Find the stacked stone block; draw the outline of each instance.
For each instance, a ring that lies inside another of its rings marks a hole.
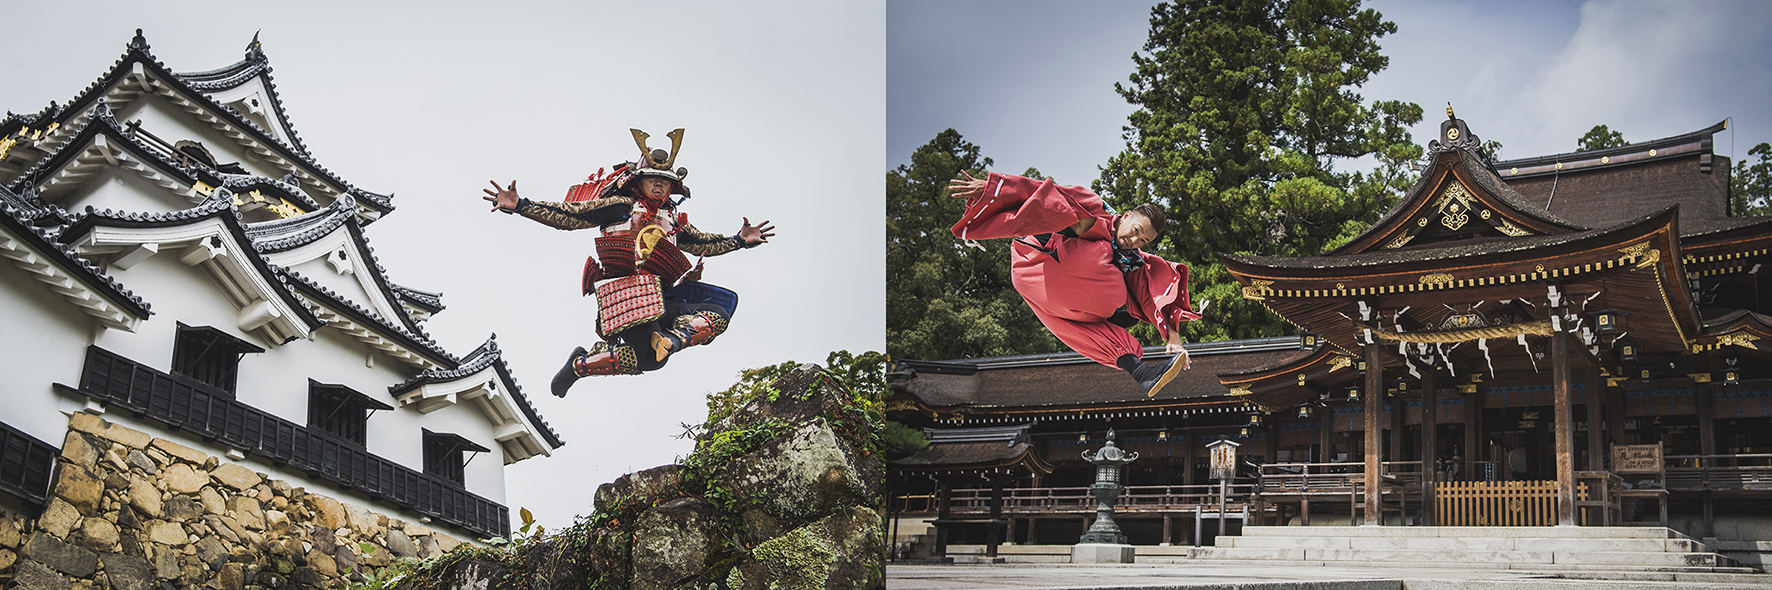
[[[106,421],[94,414],[78,413],[71,418],[48,504],[35,520],[21,514],[0,513],[0,584],[10,575],[12,586],[37,590],[147,590],[164,587],[224,590],[274,590],[288,588],[338,588],[402,557],[422,558],[447,552],[461,543],[448,535],[300,488],[169,440]]]

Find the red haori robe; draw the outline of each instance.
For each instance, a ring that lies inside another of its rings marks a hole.
[[[1013,285],[1041,321],[1060,340],[1089,359],[1112,367],[1121,355],[1142,356],[1142,346],[1126,330],[1106,321],[1122,306],[1136,319],[1155,325],[1164,339],[1183,322],[1201,318],[1191,305],[1188,289],[1189,267],[1140,251],[1145,265],[1124,274],[1113,264],[1114,248],[1112,231],[1118,216],[1107,211],[1101,198],[1086,189],[990,172],[982,194],[968,200],[964,217],[951,229],[954,236],[967,240],[1014,238],[1011,250],[1011,276]],[[1088,217],[1097,220],[1083,235],[1073,237],[1060,233]],[[1034,236],[1051,233],[1044,245]]]

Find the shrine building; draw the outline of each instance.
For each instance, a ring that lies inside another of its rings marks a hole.
[[[900,554],[944,554],[948,546],[1073,544],[1092,518],[1094,468],[1079,458],[1113,428],[1120,446],[1141,456],[1127,467],[1117,520],[1136,546],[1210,545],[1218,530],[1260,525],[1485,526],[1665,526],[1742,565],[1758,565],[1772,538],[1772,310],[1760,293],[1772,296],[1772,218],[1736,216],[1727,158],[1714,154],[1712,137],[1726,125],[1615,148],[1499,162],[1487,161],[1466,122],[1447,114],[1417,182],[1388,213],[1352,241],[1314,258],[1220,255],[1247,298],[1298,327],[1298,337],[1188,344],[1194,367],[1152,399],[1121,373],[1071,353],[946,361],[902,361],[893,373],[889,416],[925,430],[932,446],[893,462],[889,482]],[[1238,442],[1239,464],[1224,513],[1207,471],[1206,444],[1223,439]]]

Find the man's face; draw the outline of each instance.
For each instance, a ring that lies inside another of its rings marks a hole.
[[[1127,214],[1120,219],[1114,240],[1117,247],[1124,249],[1136,249],[1154,241],[1158,237],[1149,220],[1139,214]]]
[[[639,180],[639,187],[643,195],[655,199],[663,198],[668,196],[671,185],[670,181],[660,178],[646,177]]]

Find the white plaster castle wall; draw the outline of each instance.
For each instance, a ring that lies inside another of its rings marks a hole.
[[[97,210],[111,209],[120,211],[154,213],[167,213],[191,208],[198,204],[155,184],[134,171],[114,166],[107,166],[104,170],[69,193],[47,195],[46,200],[76,214],[89,206]]]
[[[71,412],[82,406],[81,402],[55,393],[53,382],[78,387],[85,349],[96,321],[9,260],[0,259],[0,401],[0,420],[52,445],[60,445],[67,427],[67,419],[63,412]]]
[[[377,411],[369,420],[365,443],[368,451],[422,472],[422,428],[457,434],[494,450],[468,464],[463,474],[467,490],[502,504],[505,493],[501,458],[489,422],[463,403],[424,415],[399,407],[386,388],[418,374],[418,369],[375,350],[373,368],[366,359],[373,349],[331,327],[320,328],[313,341],[299,339],[286,344],[272,343],[237,329],[237,311],[205,271],[178,262],[182,251],[168,249],[126,270],[108,268],[119,281],[152,304],[155,316],[139,325],[135,334],[108,329],[98,339],[99,346],[162,371],[169,371],[178,323],[213,327],[267,349],[266,353],[246,354],[240,363],[236,390],[238,400],[298,424],[307,424],[308,379],[344,385],[396,407],[396,411]],[[258,468],[282,478],[297,477],[266,464]],[[69,379],[78,379],[77,367]]]

